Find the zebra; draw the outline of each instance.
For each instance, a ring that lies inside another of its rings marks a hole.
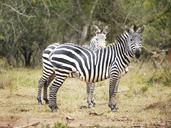
[[[94,25],[94,27],[96,30],[95,34],[97,35],[95,36],[91,39],[89,48],[94,51],[98,50],[98,49],[106,47],[106,41],[103,40],[106,40],[106,36],[109,30],[108,31],[108,26],[105,26],[101,31],[101,28],[100,30],[98,26]],[[101,40],[101,42],[97,41],[100,40]]]
[[[42,58],[43,74],[38,83],[38,97],[37,95],[38,104],[42,104],[41,96],[42,90],[43,86],[44,87],[43,98],[46,104],[50,103],[48,102],[47,93],[47,89],[49,85],[54,78],[54,71],[53,66],[49,60],[49,56],[53,51],[56,48],[60,45],[59,43],[55,43],[50,45],[43,51]],[[90,46],[84,46],[82,47],[87,47],[92,50],[95,51],[100,48],[104,48],[106,45],[106,37],[108,28],[106,25],[101,31],[98,26],[94,25],[93,27],[95,28],[95,36],[93,36],[90,42]],[[94,106],[95,106],[95,104],[93,100],[93,98],[91,98],[91,95],[94,91],[94,84],[90,83],[87,83],[87,102],[89,107]],[[70,77],[76,77],[78,76],[77,72],[74,72],[70,74]]]
[[[88,83],[92,83],[104,80],[110,78],[109,83],[109,100],[108,105],[112,112],[118,111],[117,110],[116,95],[119,84],[119,81],[122,73],[122,71],[123,73],[130,63],[131,59],[135,57],[138,58],[140,57],[141,49],[141,33],[142,33],[144,29],[143,25],[138,27],[135,25],[133,25],[116,38],[116,42],[109,45],[104,48],[100,49],[95,52],[89,49],[81,47],[77,45],[71,44],[63,44],[56,48],[49,58],[50,61],[54,67],[55,71],[55,78],[49,90],[49,106],[52,111],[53,112],[57,110],[58,108],[56,100],[56,96],[59,89],[63,83],[69,75],[71,72],[75,71],[79,72],[79,79]]]

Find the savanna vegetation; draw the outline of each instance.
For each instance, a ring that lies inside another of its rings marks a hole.
[[[130,26],[131,24],[144,25],[145,27],[145,31],[143,34],[143,43],[150,51],[155,50],[159,51],[162,50],[167,50],[167,48],[171,47],[171,21],[171,0],[106,0],[84,0],[86,1],[80,0],[19,0],[15,1],[7,0],[0,0],[0,56],[4,58],[7,63],[11,66],[16,67],[27,67],[40,65],[41,55],[43,49],[49,44],[56,42],[72,42],[78,44],[89,43],[90,37],[92,37],[91,30],[92,24],[98,24],[100,21],[102,25],[104,24],[109,26],[110,30],[107,39],[108,43],[112,43],[117,35],[124,30],[126,26]]]
[[[119,89],[117,97],[119,110],[114,113],[109,109],[108,105],[108,80],[102,82],[96,83],[95,96],[96,106],[90,109],[86,107],[86,88],[85,83],[76,79],[72,78],[67,79],[64,84],[61,88],[58,93],[58,100],[59,110],[53,114],[47,105],[38,106],[36,98],[37,94],[37,84],[41,73],[40,69],[13,68],[5,69],[1,69],[0,76],[1,77],[0,82],[0,126],[21,127],[31,127],[48,128],[52,127],[55,128],[78,127],[155,127],[171,127],[171,98],[170,75],[166,73],[171,72],[170,68],[166,70],[164,69],[155,69],[151,63],[146,63],[142,64],[141,62],[133,62],[129,68],[128,74],[123,77],[120,83]]]
[[[90,127],[171,127],[171,49],[171,0],[0,0],[0,98],[0,127],[38,127],[43,128]],[[36,101],[38,81],[41,75],[41,56],[43,49],[52,43],[57,42],[63,43],[68,42],[75,43],[80,45],[85,44],[89,44],[89,40],[93,35],[91,27],[94,23],[100,27],[108,25],[110,29],[107,38],[108,44],[113,43],[116,36],[132,24],[140,25],[144,25],[145,29],[142,35],[143,49],[141,58],[132,62],[129,68],[129,71],[121,80],[117,97],[119,108],[119,112],[112,113],[107,106],[108,100],[108,80],[97,83],[95,93],[96,107],[89,109],[85,107],[86,103],[86,88],[85,83],[73,78],[68,79],[61,88],[58,94],[59,111],[55,113],[51,113],[50,109],[46,105],[38,106]]]

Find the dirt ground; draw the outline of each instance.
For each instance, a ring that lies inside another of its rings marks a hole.
[[[118,93],[118,105],[119,109],[116,113],[111,112],[107,105],[108,103],[108,87],[104,84],[96,87],[96,92],[95,97],[96,103],[96,107],[90,109],[86,107],[86,95],[85,91],[87,86],[82,86],[84,83],[76,80],[75,82],[81,86],[74,87],[67,85],[71,83],[71,80],[68,80],[58,93],[58,101],[59,109],[56,113],[52,113],[47,105],[38,106],[36,98],[37,94],[37,89],[33,87],[17,87],[12,91],[8,88],[0,89],[0,128],[45,128],[48,124],[51,126],[58,122],[60,123],[67,124],[67,126],[75,128],[80,127],[97,127],[132,127],[141,128],[145,127],[164,128],[171,127],[171,101],[170,97],[171,91],[169,87],[163,87],[151,88],[144,94],[136,94],[132,95],[128,92]],[[121,87],[120,90],[124,90],[126,88]],[[149,97],[148,94],[152,94]],[[162,97],[159,96],[162,95]]]

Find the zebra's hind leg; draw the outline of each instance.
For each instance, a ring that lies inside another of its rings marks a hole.
[[[47,105],[49,102],[47,95],[47,91],[49,83],[49,81],[45,83],[44,86],[43,99]]]
[[[42,77],[41,77],[38,83],[38,94],[37,98],[38,104],[42,104],[42,100],[41,97],[42,99],[41,95],[42,89],[46,82],[45,79],[44,81]]]
[[[96,104],[95,104],[93,96],[95,85],[92,83],[87,83],[87,103],[89,108],[94,107],[95,107]]]
[[[61,74],[59,78],[57,75],[51,86],[49,92],[50,90],[49,97],[49,106],[52,112],[57,111],[58,107],[56,101],[56,97],[58,90],[61,86],[65,80],[66,78],[66,76],[61,76]]]
[[[49,104],[49,102],[47,94],[48,87],[49,85],[55,77],[55,73],[53,73],[49,78],[48,83],[47,81],[44,85],[44,89],[43,98],[46,104]]]

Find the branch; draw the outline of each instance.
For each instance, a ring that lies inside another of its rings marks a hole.
[[[112,21],[122,30],[125,30],[125,26],[121,23],[116,20],[116,19],[112,17],[111,20]]]
[[[37,122],[35,123],[23,126],[20,128],[25,128],[34,127],[40,124],[40,122]]]
[[[13,31],[14,37],[14,42],[16,42],[16,33],[14,25],[12,21],[9,23],[11,23]]]
[[[56,12],[55,14],[59,17],[58,18],[62,19],[62,20],[74,30],[79,33],[81,33],[81,31],[75,27],[69,22],[64,18],[62,17],[64,16],[62,16]]]
[[[124,25],[126,25],[128,18],[130,14],[129,11],[124,20],[123,26]]]
[[[36,16],[30,16],[20,12],[14,8],[12,6],[5,3],[1,4],[9,8],[13,11],[20,15],[25,16],[23,17],[31,18]]]
[[[89,15],[90,22],[91,22],[94,11],[98,2],[98,0],[96,0],[93,5],[90,12],[90,17]]]
[[[46,8],[48,16],[50,17],[50,13],[49,9],[44,0],[42,0],[43,3],[45,8]]]
[[[91,8],[89,16],[87,21],[83,27],[83,30],[81,34],[81,38],[80,42],[84,42],[85,38],[86,40],[88,29],[92,20],[93,14],[96,6],[98,2],[98,0],[96,0],[92,6],[92,8]]]
[[[82,16],[83,17],[85,17],[85,15],[82,9],[80,2],[80,0],[77,0],[76,3],[78,7],[78,9],[80,13]]]
[[[153,50],[150,50],[144,46],[142,46],[143,49],[149,53],[153,55],[155,53],[151,51]]]
[[[155,17],[155,16],[151,19],[145,22],[144,25],[150,24],[159,19],[164,15],[170,11],[170,7],[169,7],[159,15]]]

